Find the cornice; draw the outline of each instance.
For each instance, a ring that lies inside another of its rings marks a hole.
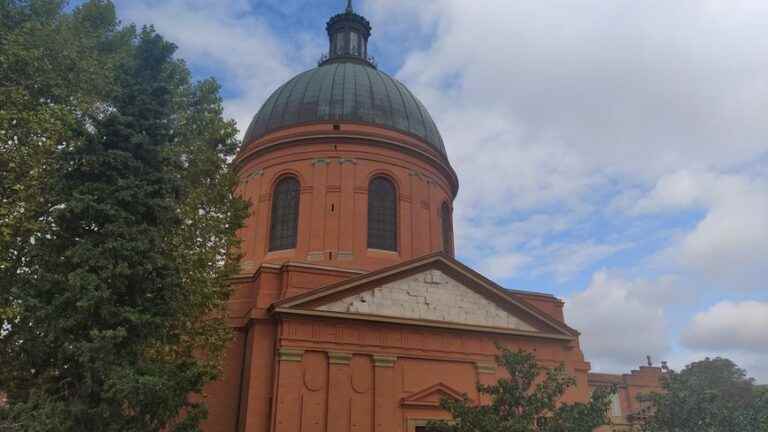
[[[362,140],[367,145],[376,145],[386,147],[394,147],[420,159],[433,166],[444,174],[451,187],[451,191],[455,197],[458,193],[459,185],[458,176],[446,158],[419,148],[414,145],[401,142],[371,133],[357,132],[330,132],[312,131],[273,139],[273,134],[297,127],[294,125],[288,128],[274,131],[264,137],[245,145],[242,152],[234,160],[234,171],[239,171],[248,162],[261,155],[285,146],[311,143],[316,140],[333,139],[340,139]],[[429,149],[427,144],[421,144]],[[418,142],[422,141],[409,137]],[[365,127],[372,127],[370,124]],[[260,142],[260,145],[253,145]]]

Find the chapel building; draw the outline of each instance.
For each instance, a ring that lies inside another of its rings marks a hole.
[[[208,432],[418,432],[430,420],[448,417],[437,405],[441,397],[460,398],[463,393],[478,401],[477,383],[491,384],[504,375],[495,362],[496,344],[533,351],[543,365],[554,367],[562,362],[578,384],[563,397],[566,402],[585,401],[589,398],[588,365],[579,346],[579,333],[565,323],[562,301],[549,294],[505,289],[454,258],[452,209],[460,185],[438,130],[427,109],[405,85],[378,69],[367,51],[371,25],[350,6],[327,22],[329,49],[317,67],[297,75],[274,92],[255,115],[236,160],[241,194],[251,202],[251,214],[241,235],[242,272],[235,280],[229,311],[234,338],[226,358],[223,378],[205,389],[210,416],[203,428]]]

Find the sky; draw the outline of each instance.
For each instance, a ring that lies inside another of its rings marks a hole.
[[[354,0],[355,9],[371,21],[373,29],[369,50],[377,59],[380,69],[402,81],[426,104],[439,127],[461,185],[454,212],[458,258],[508,288],[549,292],[565,300],[566,322],[582,332],[581,345],[594,371],[621,373],[640,366],[649,354],[656,364],[664,359],[675,369],[707,356],[728,356],[762,383],[768,383],[768,33],[768,2],[761,0],[388,0]],[[325,21],[344,7],[344,0],[115,0],[122,21],[152,25],[176,45],[197,79],[213,76],[222,84],[226,112],[243,131],[269,94],[294,75],[315,66],[326,48]]]

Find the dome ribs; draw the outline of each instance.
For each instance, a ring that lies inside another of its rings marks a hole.
[[[395,83],[400,91],[406,106],[409,122],[409,131],[414,134],[426,138],[427,135],[423,117],[415,101],[413,96],[410,92],[401,82],[394,80]],[[417,121],[421,119],[421,122]]]
[[[341,119],[346,119],[355,120],[356,104],[355,83],[355,79],[353,75],[354,72],[349,63],[344,64],[343,97],[342,102],[343,107]]]
[[[378,71],[368,68],[367,67],[366,71],[370,84],[371,97],[374,117],[374,121],[380,124],[394,124],[392,109],[391,98],[381,75]],[[375,78],[371,77],[375,74]]]
[[[445,157],[445,149],[438,129],[425,107],[405,85],[384,73],[369,66],[351,62],[336,61],[299,74],[275,91],[267,100],[252,121],[245,135],[244,143],[247,144],[271,132],[288,127],[316,122],[343,121],[374,125],[409,134],[419,138]]]
[[[344,88],[345,68],[347,65],[342,63],[334,72],[334,77],[331,90],[330,109],[330,120],[339,120],[343,119],[344,99]]]
[[[330,120],[332,117],[332,103],[331,103],[337,70],[340,66],[340,64],[331,64],[323,68],[320,68],[325,79],[321,81],[321,86],[319,90],[317,113],[317,120]],[[310,121],[314,119],[302,119],[302,121]]]
[[[280,88],[278,97],[270,113],[269,120],[267,121],[268,129],[273,129],[276,127],[281,127],[283,124],[282,119],[284,112],[287,107],[286,99],[288,94],[292,89],[300,75],[298,75],[292,79],[282,87]],[[280,113],[276,116],[276,111],[280,111]]]
[[[281,123],[288,124],[298,123],[300,114],[302,109],[302,103],[308,87],[316,74],[304,73],[297,77],[296,82],[287,97],[286,104]]]

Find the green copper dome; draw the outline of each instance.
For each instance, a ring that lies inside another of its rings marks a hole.
[[[276,90],[267,100],[253,119],[246,133],[244,142],[248,143],[272,131],[299,124],[326,121],[345,121],[367,123],[415,135],[445,156],[445,151],[442,139],[434,122],[424,106],[403,84],[373,67],[355,62],[344,62],[338,61],[326,64],[298,75]]]
[[[252,120],[243,140],[246,144],[276,130],[305,123],[345,121],[370,124],[410,134],[422,140],[445,156],[444,144],[435,123],[422,103],[400,82],[376,69],[374,60],[368,56],[368,41],[371,31],[370,23],[363,17],[355,13],[349,1],[345,12],[331,17],[326,27],[329,38],[329,52],[324,55],[319,67],[299,74],[275,91],[267,100]]]

